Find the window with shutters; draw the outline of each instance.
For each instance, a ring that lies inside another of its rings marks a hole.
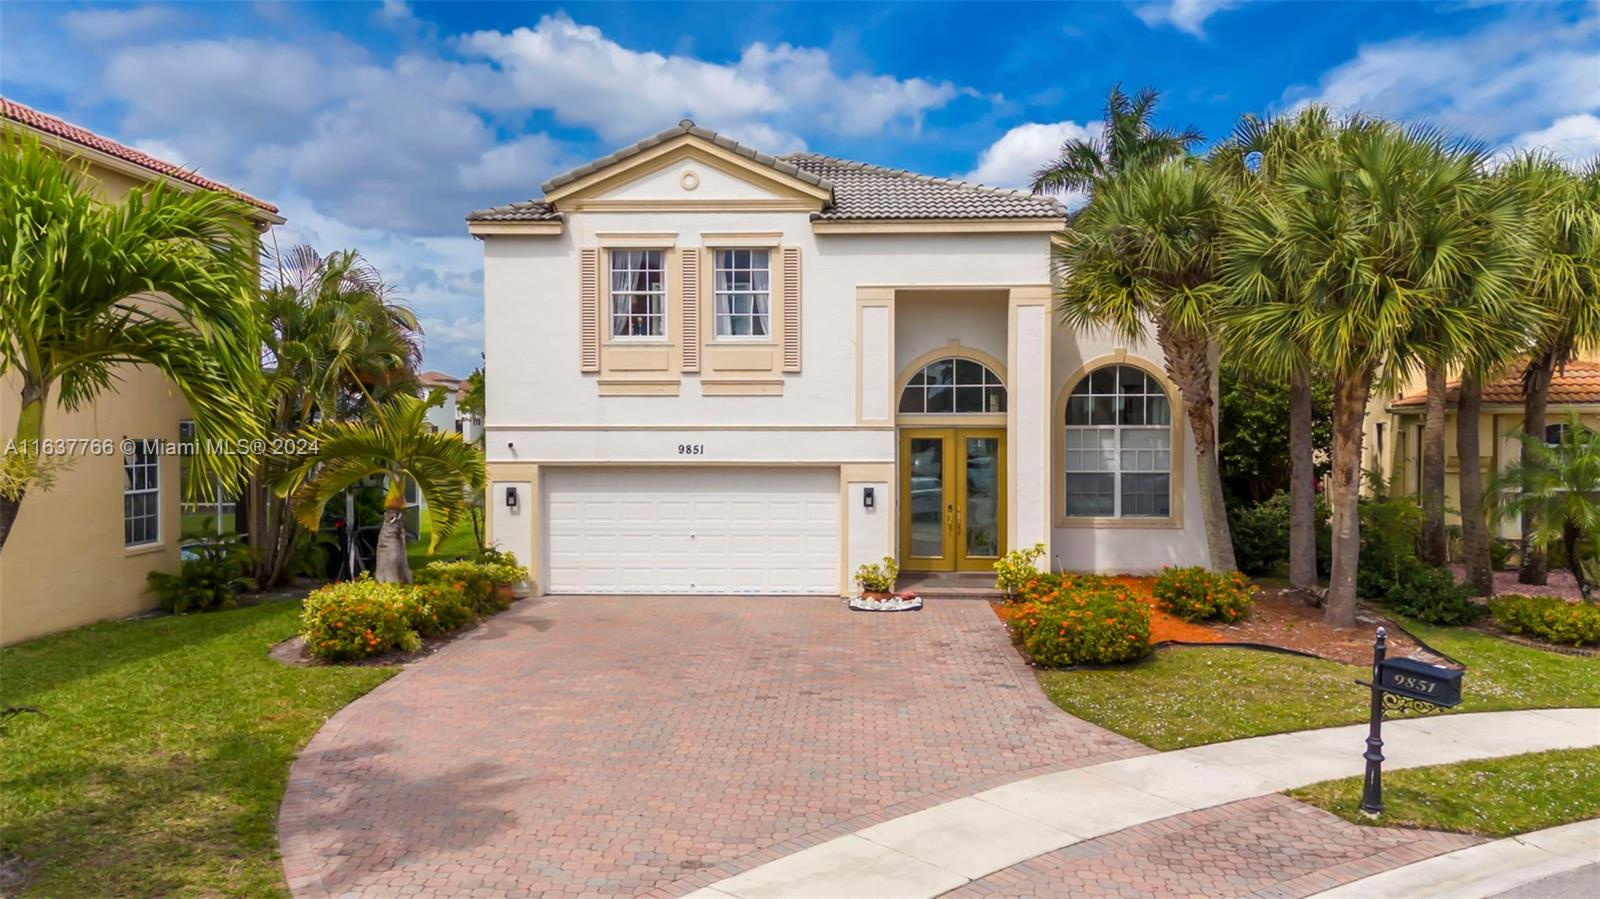
[[[665,254],[662,250],[617,250],[610,251],[610,304],[611,334],[613,338],[664,338],[666,334],[666,277]]]
[[[767,338],[771,336],[771,279],[770,252],[765,249],[730,249],[714,251],[714,300],[715,334],[717,338]]]

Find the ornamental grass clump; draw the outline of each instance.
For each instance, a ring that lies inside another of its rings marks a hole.
[[[1489,608],[1499,626],[1509,633],[1536,637],[1552,643],[1579,646],[1600,645],[1600,605],[1569,602],[1559,597],[1507,594],[1489,600]]]
[[[1024,586],[1023,599],[1012,607],[1007,617],[1022,648],[1035,664],[1046,667],[1113,664],[1140,659],[1150,651],[1150,608],[1126,588],[1098,576],[1070,575],[1043,575]]]
[[[1183,620],[1191,622],[1216,620],[1231,623],[1246,618],[1259,590],[1240,573],[1212,572],[1200,566],[1178,568],[1164,567],[1153,585],[1152,593],[1165,609]]]
[[[422,613],[422,604],[410,585],[375,581],[363,573],[358,579],[329,585],[315,590],[305,599],[302,610],[302,632],[309,654],[331,662],[367,658],[396,650],[412,652],[421,646],[415,625]]]

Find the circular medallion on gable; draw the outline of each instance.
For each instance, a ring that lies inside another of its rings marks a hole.
[[[689,170],[682,173],[680,177],[680,183],[683,189],[687,191],[693,191],[699,186],[700,180],[698,175],[693,170]]]

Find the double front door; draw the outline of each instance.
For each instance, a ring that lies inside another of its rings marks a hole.
[[[901,567],[910,571],[988,570],[1005,550],[1005,430],[984,428],[902,429],[900,440]]]

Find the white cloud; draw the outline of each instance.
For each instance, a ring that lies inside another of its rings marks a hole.
[[[1588,113],[1562,117],[1546,128],[1520,134],[1510,142],[1513,149],[1525,149],[1544,148],[1573,163],[1585,163],[1600,156],[1600,116]]]
[[[491,60],[507,75],[518,103],[548,108],[564,123],[587,127],[609,141],[632,140],[659,130],[684,115],[719,130],[765,135],[773,144],[797,143],[794,125],[803,122],[817,130],[844,135],[871,135],[898,128],[916,132],[926,112],[943,107],[962,92],[952,84],[861,73],[841,75],[825,49],[756,43],[747,46],[733,64],[712,63],[691,56],[627,49],[606,36],[597,28],[580,24],[560,13],[543,17],[534,28],[518,28],[511,32],[481,31],[459,38],[462,51]]]
[[[1292,88],[1284,98],[1296,107],[1316,100],[1343,111],[1357,111],[1422,122],[1500,144],[1522,133],[1545,127],[1559,118],[1600,111],[1600,17],[1591,6],[1576,19],[1538,7],[1513,8],[1502,21],[1468,34],[1442,38],[1405,38],[1362,46],[1354,58],[1326,73],[1315,88]]]
[[[1025,189],[1031,181],[1034,172],[1057,157],[1062,146],[1069,140],[1086,140],[1096,138],[1101,130],[1098,124],[1082,125],[1070,120],[1054,123],[1028,123],[1013,127],[980,154],[977,165],[964,179],[992,186]]]
[[[1153,28],[1163,25],[1168,25],[1198,38],[1205,38],[1204,22],[1213,15],[1238,5],[1239,0],[1161,0],[1161,1],[1134,6],[1133,12],[1147,25]]]
[[[157,28],[173,24],[182,18],[178,11],[169,7],[153,5],[128,8],[84,9],[71,12],[62,17],[62,24],[70,34],[81,40],[97,42],[125,38]]]

